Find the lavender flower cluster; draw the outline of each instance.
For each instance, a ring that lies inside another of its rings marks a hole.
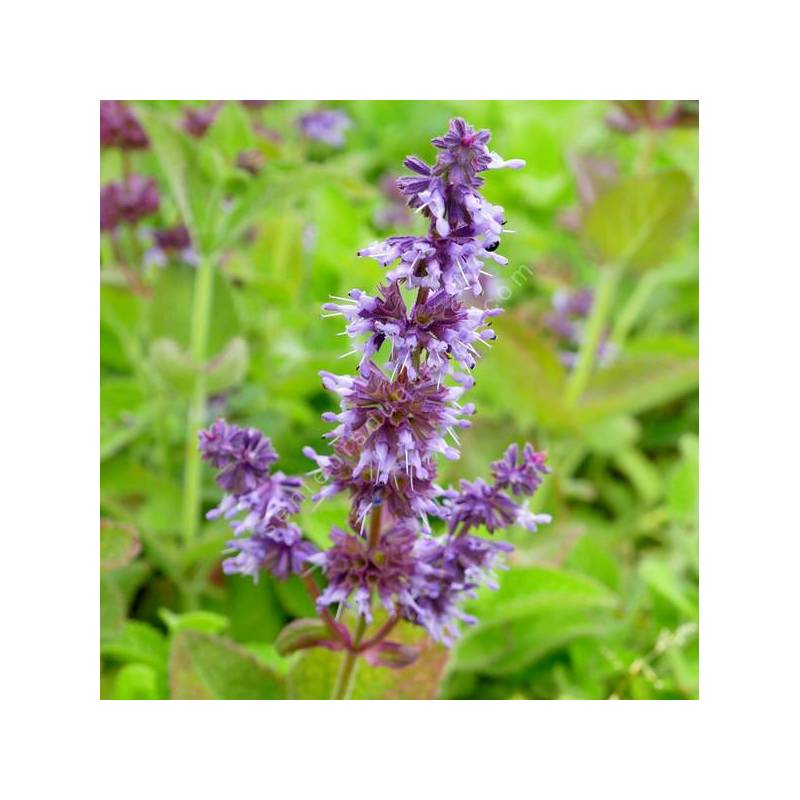
[[[436,457],[459,458],[457,430],[468,427],[475,407],[461,398],[472,385],[479,345],[495,339],[490,319],[500,311],[465,305],[462,293],[481,294],[487,262],[508,263],[497,251],[505,223],[503,209],[482,197],[483,173],[494,168],[521,168],[523,160],[506,161],[488,149],[489,131],[472,129],[463,119],[453,119],[445,136],[431,140],[439,152],[433,166],[412,155],[404,162],[413,174],[396,182],[408,205],[430,220],[427,235],[392,237],[359,252],[390,268],[374,296],[358,289],[323,306],[329,316],[342,316],[360,363],[354,376],[321,372],[323,386],[339,398],[340,408],[322,415],[334,427],[327,435],[333,451],[326,455],[304,448],[324,486],[312,497],[319,502],[344,491],[351,499],[349,530],[333,529],[330,548],[318,552],[285,517],[297,512],[301,481],[268,471],[276,457],[269,441],[257,432],[218,422],[200,435],[202,455],[219,470],[218,483],[228,493],[211,515],[233,517],[237,555],[224,563],[226,571],[253,574],[264,568],[281,577],[319,567],[328,582],[315,601],[323,615],[329,606],[345,605],[369,623],[379,603],[392,618],[423,626],[433,638],[450,645],[458,634],[458,622],[474,622],[462,609],[462,601],[482,585],[496,586],[493,574],[513,547],[474,534],[481,527],[491,533],[517,524],[533,532],[550,517],[530,512],[524,499],[534,494],[549,471],[542,452],[512,444],[492,467],[492,480],[461,481],[459,488],[446,490],[438,486]]]

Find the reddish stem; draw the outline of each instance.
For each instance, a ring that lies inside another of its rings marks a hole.
[[[386,638],[400,620],[400,616],[396,615],[389,618],[374,636],[359,646],[357,652],[362,653],[378,644],[384,639]]]

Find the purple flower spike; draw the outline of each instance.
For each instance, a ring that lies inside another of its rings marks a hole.
[[[424,627],[431,637],[450,646],[458,636],[460,625],[477,622],[460,607],[481,585],[497,589],[496,570],[503,569],[512,545],[475,536],[473,531],[483,527],[490,533],[517,525],[533,531],[550,516],[533,513],[516,499],[534,494],[548,471],[544,453],[514,444],[492,466],[493,482],[461,480],[458,490],[445,490],[437,484],[437,457],[459,458],[458,430],[468,427],[475,406],[461,401],[478,361],[479,348],[496,339],[490,322],[500,309],[483,309],[463,303],[462,293],[481,294],[490,262],[504,265],[507,260],[496,252],[506,224],[503,209],[488,202],[480,192],[486,170],[523,167],[522,160],[505,160],[488,149],[489,131],[472,129],[463,119],[453,119],[446,134],[432,141],[439,153],[433,166],[412,155],[404,163],[413,174],[396,181],[400,197],[430,221],[426,236],[393,236],[358,252],[388,268],[385,281],[373,295],[356,289],[325,304],[326,316],[343,316],[351,346],[344,356],[357,355],[360,363],[354,376],[321,371],[322,385],[338,397],[339,409],[322,415],[334,427],[323,437],[332,443],[328,455],[305,446],[302,453],[316,464],[310,472],[320,484],[312,499],[319,502],[343,492],[350,496],[349,531],[333,528],[330,548],[317,552],[286,519],[299,510],[302,486],[299,479],[268,471],[275,455],[264,436],[219,421],[201,434],[202,455],[220,471],[217,480],[228,492],[209,516],[229,518],[238,539],[230,544],[239,553],[225,562],[225,571],[255,575],[265,569],[281,577],[318,566],[327,582],[316,600],[318,610],[330,621],[328,606],[347,606],[369,624],[379,603],[391,617],[361,645],[369,663],[400,668],[412,662],[416,653],[384,638],[399,620]],[[340,147],[345,118],[339,112],[317,111],[298,121],[305,136]],[[430,517],[440,519],[447,533],[435,538]],[[347,635],[339,645],[354,652]]]

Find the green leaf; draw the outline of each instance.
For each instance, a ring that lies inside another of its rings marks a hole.
[[[586,425],[581,432],[583,440],[592,451],[599,454],[610,455],[629,447],[637,440],[641,429],[635,418],[627,415],[621,415],[601,419]]]
[[[248,114],[236,101],[229,101],[224,105],[215,118],[213,123],[204,138],[204,144],[217,150],[222,154],[228,163],[232,165],[240,152],[255,146],[256,140]]]
[[[655,465],[639,450],[635,448],[628,448],[614,455],[613,461],[615,465],[629,480],[645,503],[650,504],[657,500],[663,495],[664,485],[661,473]]]
[[[687,228],[694,205],[691,179],[681,171],[669,171],[652,176],[630,178],[603,194],[588,211],[583,228],[584,241],[591,255],[598,263],[643,268],[656,266],[665,260],[676,242]]]
[[[225,577],[226,603],[222,610],[231,621],[230,634],[236,641],[258,641],[273,642],[285,622],[278,602],[274,592],[274,582],[267,580],[261,580],[256,583],[249,576],[234,575]]]
[[[142,663],[147,664],[157,669],[164,669],[166,664],[167,650],[167,644],[162,634],[156,629],[144,622],[129,619],[124,625],[119,635],[115,638],[101,644],[101,655],[110,659],[125,662]]]
[[[320,618],[303,618],[294,620],[282,629],[275,641],[275,651],[282,656],[286,656],[296,651],[314,646],[320,642],[331,637],[331,633],[327,625]]]
[[[484,593],[467,609],[478,617],[479,624],[465,633],[454,649],[453,664],[455,669],[474,670],[493,675],[506,675],[529,666],[580,637],[600,635],[608,629],[611,609],[617,605],[617,598],[606,587],[590,578],[564,571],[533,567],[512,570],[503,577],[500,589],[493,598]]]
[[[699,446],[698,437],[693,434],[686,434],[681,437],[679,445],[682,453],[682,458],[670,475],[667,484],[667,501],[670,512],[675,519],[688,522],[696,519],[698,506],[699,492]]]
[[[495,413],[506,413],[522,428],[538,425],[548,428],[568,428],[570,424],[569,412],[563,401],[565,372],[556,352],[536,328],[522,316],[510,313],[499,316],[494,325],[498,338],[496,345],[482,355],[475,387],[475,401],[478,406],[491,407]],[[480,374],[486,377],[481,381]]]
[[[580,402],[578,410],[580,422],[584,425],[609,417],[621,414],[635,414],[672,401],[696,389],[699,380],[697,359],[652,354],[623,357],[608,367],[596,372]]]
[[[170,677],[171,695],[173,699],[284,699],[285,688],[283,679],[256,657],[243,648],[227,640],[193,630],[182,630],[174,636],[170,656]]]
[[[107,571],[121,568],[131,563],[141,550],[141,543],[137,531],[133,526],[105,519],[100,522],[100,557],[101,569]]]
[[[246,376],[249,363],[249,348],[246,340],[240,337],[236,337],[229,341],[224,350],[207,364],[205,368],[207,377],[206,382],[207,390],[211,393],[217,393],[225,391],[240,384]]]
[[[119,700],[152,700],[161,699],[161,694],[159,688],[159,676],[157,671],[151,667],[144,664],[126,664],[117,673],[113,688],[112,699]]]
[[[178,131],[170,121],[147,109],[137,108],[137,115],[149,136],[152,148],[183,221],[192,233],[194,240],[198,240],[198,222],[192,203],[196,180],[193,175],[196,168],[194,152],[191,143],[186,136]]]
[[[192,389],[197,371],[193,361],[188,353],[181,348],[174,340],[166,338],[159,338],[152,343],[150,349],[150,360],[153,368],[158,374],[169,386],[182,392],[188,392]]]
[[[683,615],[691,619],[697,619],[698,613],[696,599],[693,599],[678,570],[664,560],[653,557],[645,560],[639,565],[639,573],[647,586],[653,593],[667,601]]]
[[[138,381],[126,378],[106,378],[102,383],[100,395],[101,415],[101,461],[118,452],[139,437],[146,431],[154,416],[154,409],[152,405],[148,405],[146,392]]]
[[[189,354],[173,340],[161,338],[151,344],[150,357],[153,368],[171,386],[181,392],[189,392],[193,387],[196,375],[200,371]],[[206,388],[209,393],[218,393],[231,388],[242,382],[246,374],[249,362],[249,348],[246,341],[240,337],[235,337],[229,341],[224,349],[216,356],[207,362],[204,369],[206,374]]]
[[[566,563],[568,567],[587,575],[602,583],[613,591],[619,590],[621,579],[619,566],[613,555],[592,535],[588,534],[581,537],[570,552]]]
[[[553,652],[564,647],[579,637],[603,635],[609,628],[608,614],[591,607],[585,607],[578,601],[565,601],[561,603],[551,600],[541,602],[538,610],[525,616],[480,625],[463,636],[454,650],[454,664],[456,668],[479,671],[491,675],[508,675],[531,665]]]
[[[316,613],[315,604],[299,576],[293,575],[285,580],[273,580],[272,586],[282,607],[287,614],[294,617],[310,617]]]
[[[245,642],[240,645],[281,676],[285,677],[294,660],[293,656],[287,657],[280,656],[272,645],[262,642]]]
[[[477,599],[467,604],[467,610],[479,618],[481,624],[523,616],[537,612],[540,607],[555,604],[578,604],[588,607],[609,609],[615,607],[618,601],[617,597],[600,583],[586,576],[564,570],[542,567],[516,567],[501,575],[499,590],[482,589]]]
[[[205,610],[196,610],[178,614],[166,608],[161,608],[158,614],[171,634],[175,634],[183,630],[190,630],[213,634],[221,633],[228,627],[229,621],[226,616]]]

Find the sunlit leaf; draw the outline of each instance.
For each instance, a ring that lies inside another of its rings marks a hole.
[[[101,644],[101,655],[110,659],[125,662],[139,662],[150,665],[158,669],[162,669],[166,666],[167,645],[163,636],[157,629],[141,621],[129,620],[124,625],[118,636]]]
[[[651,176],[630,178],[600,196],[587,213],[583,227],[584,240],[590,252],[599,263],[642,268],[656,266],[667,258],[672,247],[686,229],[693,209],[693,196],[691,180],[684,172],[670,171]]]
[[[610,619],[609,613],[619,601],[606,587],[588,577],[565,571],[533,567],[513,569],[503,577],[499,590],[493,595],[483,591],[479,600],[469,605],[469,611],[480,620],[475,627],[467,630],[455,646],[454,655],[454,668],[476,670],[495,675],[508,674],[531,664],[579,637],[601,634],[608,626]]]
[[[589,385],[578,406],[578,417],[584,425],[610,416],[638,413],[671,401],[695,389],[699,380],[697,358],[682,358],[654,354],[647,356],[640,355],[624,357],[605,368],[597,371],[590,381]]]
[[[190,630],[213,634],[222,633],[229,625],[229,620],[224,616],[210,611],[202,610],[189,611],[179,614],[163,607],[158,613],[171,634],[175,634],[183,630]]]
[[[173,637],[169,666],[171,694],[173,699],[281,699],[285,697],[285,688],[282,678],[251,653],[230,641],[194,630],[184,629]]]
[[[158,672],[150,666],[143,664],[126,664],[118,671],[114,684],[112,698],[116,700],[150,700],[161,699],[160,681]]]

